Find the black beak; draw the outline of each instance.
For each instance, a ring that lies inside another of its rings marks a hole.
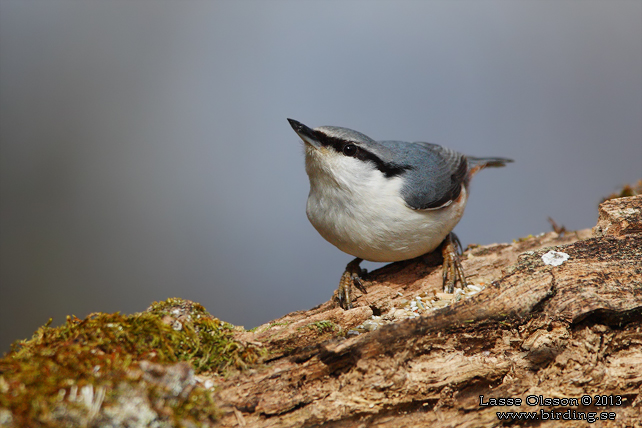
[[[295,132],[302,138],[304,142],[308,143],[317,148],[320,146],[318,139],[314,130],[299,122],[295,120],[287,118],[288,121]]]

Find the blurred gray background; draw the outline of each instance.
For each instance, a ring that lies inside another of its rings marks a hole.
[[[151,302],[176,296],[201,302],[215,317],[250,328],[295,310],[308,309],[330,298],[350,257],[323,240],[308,222],[304,212],[308,189],[301,144],[285,119],[289,116],[310,126],[331,125],[351,127],[376,139],[422,140],[442,144],[472,155],[512,157],[517,162],[503,169],[485,171],[476,176],[466,214],[456,230],[464,244],[501,242],[550,230],[547,215],[572,230],[595,225],[600,198],[642,177],[642,1],[572,1],[120,1],[0,0],[0,353],[8,350],[10,341],[27,337],[52,316],[56,326],[70,313],[82,318],[94,311],[131,313],[145,309]]]

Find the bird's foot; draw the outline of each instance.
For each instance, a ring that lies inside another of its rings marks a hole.
[[[459,256],[462,252],[461,243],[455,234],[451,232],[446,238],[442,247],[443,263],[443,284],[445,293],[453,293],[455,285],[459,281],[462,289],[467,287],[467,284],[465,276]]]
[[[355,286],[366,295],[367,293],[361,278],[367,274],[367,270],[360,268],[360,264],[363,260],[359,258],[355,258],[354,260],[348,263],[340,281],[337,293],[337,298],[340,306],[345,310],[352,309],[352,287]]]

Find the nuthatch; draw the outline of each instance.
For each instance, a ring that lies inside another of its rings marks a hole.
[[[346,310],[352,307],[352,285],[366,293],[360,278],[367,273],[359,267],[361,261],[392,262],[410,259],[432,252],[443,243],[444,269],[443,279],[445,291],[452,293],[457,280],[465,287],[466,281],[455,246],[459,243],[452,230],[462,217],[467,200],[470,178],[478,171],[486,167],[501,167],[513,160],[504,158],[479,158],[468,156],[438,145],[424,142],[376,141],[356,131],[342,127],[324,126],[312,129],[297,121],[288,118],[289,123],[305,144],[305,164],[310,183],[310,190],[306,210],[308,218],[317,231],[334,246],[357,258],[348,264],[340,282],[338,293],[339,304]]]

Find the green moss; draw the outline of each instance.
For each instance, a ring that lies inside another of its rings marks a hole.
[[[10,352],[0,360],[0,408],[9,409],[13,415],[15,424],[21,426],[53,426],[56,419],[56,409],[64,404],[66,413],[74,409],[76,390],[91,386],[92,394],[102,390],[105,404],[117,398],[116,387],[124,382],[134,385],[141,385],[139,362],[143,360],[164,365],[186,361],[196,373],[211,372],[222,374],[229,368],[241,369],[257,361],[260,352],[256,348],[243,346],[233,339],[233,326],[211,316],[201,305],[178,299],[154,303],[146,312],[130,315],[96,313],[82,320],[71,316],[63,326],[53,328],[48,325],[41,327],[31,339],[15,342]],[[170,406],[172,418],[186,418],[196,421],[203,421],[218,414],[210,393],[201,387],[190,387],[188,394],[170,398],[162,386],[147,382],[149,402],[159,402],[153,398],[165,395],[169,399],[163,406]]]
[[[229,367],[243,369],[249,364],[255,363],[260,355],[256,347],[245,347],[232,339],[233,332],[236,328],[232,325],[214,318],[199,304],[171,298],[163,302],[155,303],[146,311],[158,319],[169,319],[178,316],[172,325],[172,330],[179,334],[174,334],[170,346],[178,360],[190,362],[197,372],[212,371],[219,373]]]
[[[306,325],[306,327],[316,331],[320,334],[325,333],[323,332],[330,331],[340,330],[342,329],[331,321],[327,320],[322,320]]]

